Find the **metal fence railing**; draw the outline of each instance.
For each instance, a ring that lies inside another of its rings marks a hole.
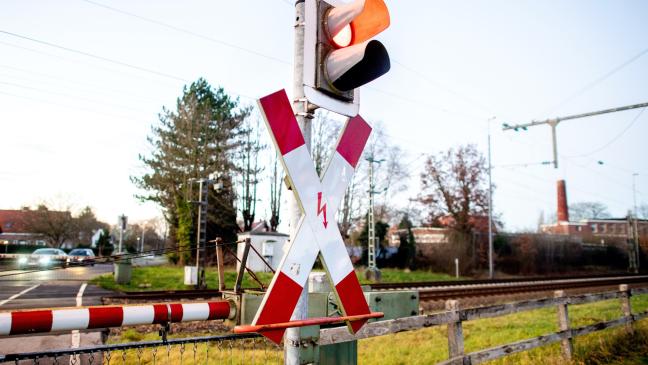
[[[203,364],[283,364],[283,348],[276,345],[255,334],[232,335],[180,338],[154,341],[134,342],[68,349],[14,354],[0,355],[0,363],[21,365],[34,364],[88,365],[103,364],[167,364],[172,365],[181,364],[185,365]]]

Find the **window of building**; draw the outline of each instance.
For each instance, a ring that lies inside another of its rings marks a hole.
[[[597,224],[591,224],[590,227],[593,233],[597,233],[598,232],[597,229],[598,228]]]
[[[582,226],[578,226],[576,227],[578,232],[582,232]]]

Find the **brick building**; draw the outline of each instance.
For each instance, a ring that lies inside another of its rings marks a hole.
[[[569,214],[567,201],[566,184],[564,180],[557,181],[557,223],[543,225],[539,228],[542,233],[558,235],[568,235],[591,241],[596,241],[596,243],[605,243],[605,239],[624,239],[628,237],[628,218],[585,219],[578,222],[573,222],[569,220]],[[638,233],[640,237],[644,236],[648,236],[648,220],[640,218],[637,222]]]
[[[44,236],[40,234],[30,232],[27,228],[27,223],[30,217],[34,212],[27,209],[23,209],[21,210],[0,210],[0,244],[9,245],[7,244],[20,245],[37,245],[44,246],[47,244]]]

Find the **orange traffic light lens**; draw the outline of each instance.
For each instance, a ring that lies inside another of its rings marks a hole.
[[[348,24],[342,28],[332,39],[333,43],[340,48],[349,46],[352,42],[353,34],[350,24]]]

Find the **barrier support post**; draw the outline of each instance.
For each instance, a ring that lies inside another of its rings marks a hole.
[[[448,300],[445,304],[446,309],[452,317],[452,322],[448,323],[447,328],[449,358],[452,359],[464,357],[464,344],[462,322],[459,313],[459,302],[456,300]],[[462,359],[459,363],[463,363]]]

